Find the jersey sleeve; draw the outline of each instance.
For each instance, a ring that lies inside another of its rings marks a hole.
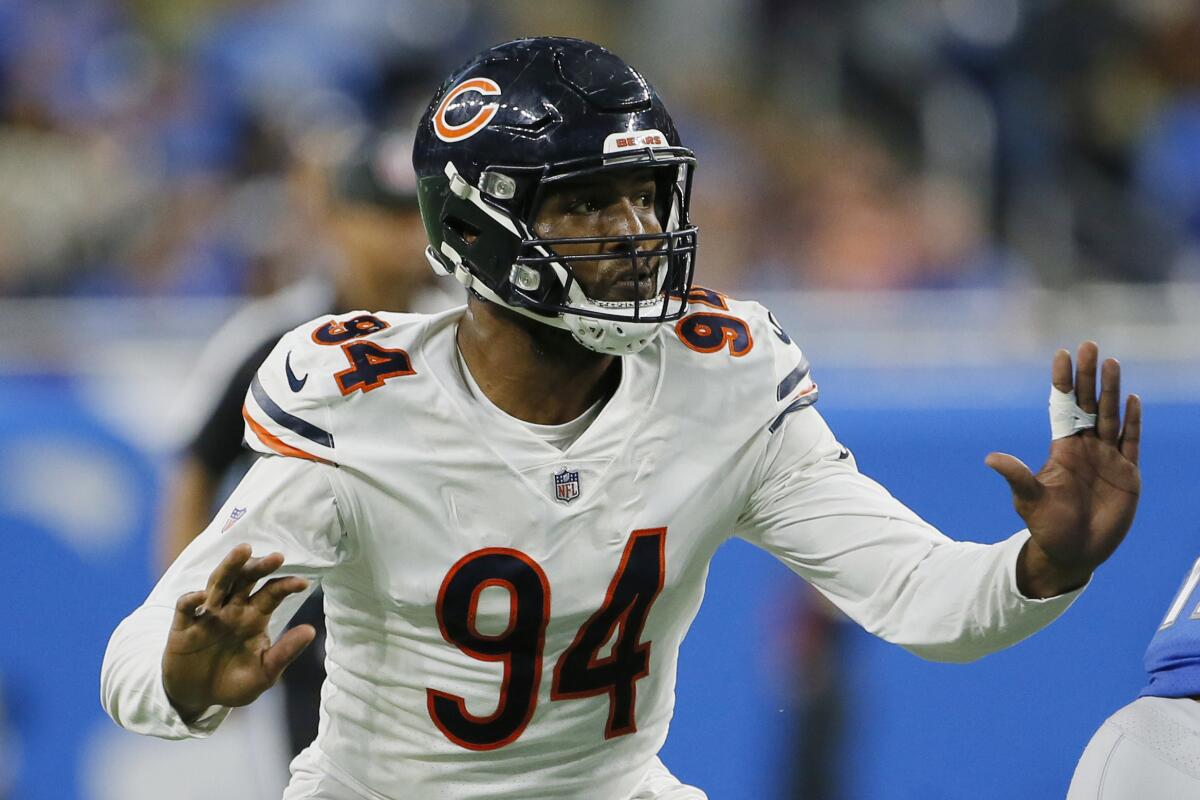
[[[332,317],[324,317],[305,324],[284,335],[266,358],[250,383],[242,408],[247,446],[257,452],[337,465],[335,432],[332,420],[335,405],[342,396],[337,387],[336,374],[348,366],[340,346],[319,343],[313,334],[324,326],[335,324]]]
[[[760,471],[755,477],[750,498],[739,519],[738,535],[772,553],[871,633],[934,661],[966,662],[1011,645],[1039,630],[1065,611],[1083,589],[1045,600],[1025,599],[1016,586],[1016,557],[1030,534],[1025,530],[995,545],[953,541],[912,512],[877,483],[859,472],[848,450],[840,445],[816,409],[809,407],[797,413],[788,412],[768,438]]]
[[[818,387],[813,378],[809,359],[771,312],[757,302],[737,300],[708,289],[693,289],[691,309],[698,309],[678,326],[678,332],[689,348],[696,350],[706,337],[721,341],[721,345],[702,352],[724,351],[732,357],[705,359],[709,365],[733,366],[737,371],[740,395],[739,407],[756,426],[763,424],[772,435],[780,430],[791,415],[814,406],[818,398]]]
[[[189,545],[152,590],[146,601],[119,625],[110,639],[101,671],[101,703],[116,723],[134,732],[172,739],[207,736],[221,723],[229,709],[213,706],[188,726],[169,702],[162,684],[161,661],[179,596],[204,588],[212,571],[235,545],[249,542],[255,557],[281,551],[285,564],[270,578],[298,575],[310,579],[309,592],[288,597],[272,617],[268,632],[274,640],[306,597],[319,583],[324,574],[349,558],[352,545],[335,495],[336,469],[304,459],[269,457],[257,461],[206,529]]]
[[[791,414],[813,406],[818,398],[818,387],[812,378],[810,363],[800,348],[785,331],[770,311],[758,305],[754,315],[763,331],[761,335],[769,343],[773,368],[774,404],[768,424],[768,433],[776,433]]]

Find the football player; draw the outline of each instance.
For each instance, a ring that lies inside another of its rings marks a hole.
[[[1200,796],[1200,559],[1195,561],[1148,646],[1144,661],[1150,679],[1137,698],[1107,719],[1094,735],[1080,758],[1068,794],[1068,800],[1173,800]]]
[[[103,703],[115,721],[131,730],[168,738],[210,735],[233,707],[253,702],[313,638],[303,625],[274,639],[299,599],[319,583],[324,589],[329,633],[318,740],[294,761],[287,800],[319,798],[704,798],[674,778],[657,757],[671,719],[678,647],[700,605],[710,559],[724,540],[738,535],[777,556],[866,629],[929,659],[964,662],[1016,643],[1062,614],[1128,530],[1138,498],[1140,406],[1131,396],[1120,424],[1118,364],[1107,360],[1096,397],[1097,346],[1083,344],[1074,376],[1065,350],[1053,357],[1052,451],[1037,476],[1010,455],[992,454],[987,462],[1007,479],[1027,528],[995,546],[952,541],[860,473],[814,407],[818,392],[802,351],[764,308],[692,284],[698,234],[688,215],[694,164],[658,94],[639,73],[598,44],[543,36],[486,50],[450,76],[422,116],[413,153],[430,262],[469,289],[467,306],[433,316],[363,311],[318,319],[286,334],[258,372],[243,407],[249,443],[264,454],[207,529],[184,552],[145,601],[113,633],[102,672]]]

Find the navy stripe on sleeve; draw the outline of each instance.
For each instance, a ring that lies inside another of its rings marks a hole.
[[[806,358],[802,358],[800,362],[779,384],[777,388],[777,400],[781,401],[796,388],[796,387],[808,374],[810,370],[810,365]]]
[[[796,399],[776,417],[769,427],[769,433],[775,433],[783,423],[787,415],[813,405],[817,400],[818,393],[815,386],[812,391]]]
[[[334,438],[330,433],[308,422],[285,411],[273,401],[265,391],[256,375],[251,383],[251,393],[257,403],[268,416],[277,423],[307,439],[328,448],[334,448]]]

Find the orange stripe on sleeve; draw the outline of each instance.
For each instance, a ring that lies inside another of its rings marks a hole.
[[[243,404],[242,415],[249,427],[265,445],[280,454],[285,456],[296,457],[316,462],[334,465],[331,461],[319,457],[292,446],[274,436],[251,417],[245,405]]]

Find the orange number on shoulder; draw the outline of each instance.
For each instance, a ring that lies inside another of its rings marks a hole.
[[[334,377],[342,394],[347,395],[355,391],[368,392],[383,385],[390,378],[415,374],[409,355],[405,350],[383,347],[373,342],[357,340],[390,327],[389,323],[373,315],[360,315],[344,322],[335,319],[321,325],[312,332],[311,337],[315,343],[328,346],[340,346],[350,364],[349,368],[336,373]]]
[[[694,285],[689,291],[687,297],[689,305],[706,306],[714,311],[699,311],[685,316],[676,323],[675,330],[678,337],[690,349],[705,353],[715,353],[726,349],[733,357],[741,357],[750,352],[753,346],[753,339],[749,326],[744,319],[726,313],[729,309],[727,298],[719,292]]]
[[[753,346],[753,340],[749,326],[744,320],[730,315],[711,312],[697,312],[682,318],[676,325],[676,332],[681,341],[689,348],[702,353],[715,353],[726,349],[733,357],[741,357],[750,352]]]

